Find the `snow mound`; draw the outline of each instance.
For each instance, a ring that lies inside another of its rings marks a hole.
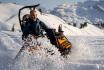
[[[31,53],[31,51],[29,54],[28,50],[26,50],[23,52],[22,53],[19,57],[21,58],[16,59],[16,60],[15,64],[11,65],[10,69],[11,67],[12,69],[10,70],[14,69],[12,70],[35,70],[33,69],[38,70],[43,70],[41,69],[46,70],[50,70],[48,69],[52,70],[50,69],[54,70],[52,69],[57,70],[58,70],[62,69],[63,65],[62,67],[63,63],[62,58],[60,55],[59,51],[53,46],[48,42],[45,41],[48,39],[43,38],[39,40],[42,40],[40,41],[44,40],[44,43],[43,41],[41,46],[38,46],[38,49]]]

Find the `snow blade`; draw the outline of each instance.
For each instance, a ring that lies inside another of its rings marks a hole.
[[[47,29],[47,36],[50,40],[51,44],[55,45],[59,50],[62,55],[65,55],[69,53],[72,47],[72,45],[68,40],[63,33],[63,31],[59,32],[55,32],[57,31],[54,29]]]
[[[20,56],[22,51],[25,49],[24,45],[19,51],[16,56],[15,59],[16,59]]]
[[[36,47],[41,45],[41,43],[38,43],[37,39],[34,40],[34,36],[33,36],[29,34],[28,37],[23,40],[23,45],[17,54],[15,58],[16,59],[18,59],[21,54],[24,50],[28,50],[28,52],[33,53],[33,51],[37,49],[38,48]]]

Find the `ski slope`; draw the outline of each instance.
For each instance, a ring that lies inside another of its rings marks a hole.
[[[61,24],[62,24],[64,32],[64,33],[67,37],[70,42],[71,40],[72,46],[73,44],[72,52],[65,58],[61,57],[59,52],[55,46],[50,44],[50,42],[46,37],[44,38],[40,38],[39,41],[43,44],[37,49],[39,50],[35,50],[32,54],[30,53],[26,50],[20,55],[19,59],[14,59],[19,50],[22,46],[23,42],[22,44],[21,36],[22,34],[23,33],[19,32],[20,28],[17,15],[18,13],[18,9],[22,7],[22,6],[17,5],[9,3],[7,4],[0,4],[1,12],[0,10],[0,15],[3,15],[1,16],[0,17],[0,70],[104,70],[104,49],[104,34],[101,30],[94,26],[90,24],[88,24],[88,26],[82,29],[77,28],[69,25],[67,24],[61,19],[53,15],[49,14],[43,14],[41,15],[38,11],[38,18],[48,26],[51,28],[53,28],[57,29],[60,23]],[[15,32],[12,32],[10,31],[13,24],[17,24],[15,26]],[[10,11],[12,10],[16,11],[14,12]],[[48,50],[52,52],[47,52]],[[54,53],[53,55],[51,54]]]

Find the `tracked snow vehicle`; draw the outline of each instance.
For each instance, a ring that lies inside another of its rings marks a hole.
[[[55,45],[58,49],[62,55],[66,55],[67,54],[71,51],[72,45],[68,40],[63,33],[62,29],[62,25],[59,25],[58,32],[56,32],[56,29],[48,29],[46,30],[46,34],[45,34],[50,41],[52,45]],[[26,8],[29,8],[31,10],[33,8],[35,8],[39,6],[39,4],[31,6],[26,6],[19,9],[19,14],[18,14],[20,26],[22,25],[24,21],[23,20],[27,18],[29,15],[29,14],[24,15],[22,20],[21,17],[21,11]],[[16,57],[17,57],[21,54],[19,53],[23,51],[21,50],[23,50],[25,46],[23,46],[20,50]],[[28,38],[31,40],[26,40],[28,41],[32,41],[31,38]],[[22,26],[21,29],[22,31]],[[27,43],[26,42],[26,44],[27,44]]]

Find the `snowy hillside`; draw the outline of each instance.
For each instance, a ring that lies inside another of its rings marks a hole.
[[[19,50],[22,46],[22,38],[21,40],[22,33],[20,32],[20,28],[17,15],[18,13],[18,9],[22,7],[22,6],[17,5],[9,3],[7,4],[0,4],[0,9],[1,7],[0,13],[1,17],[0,15],[0,70],[103,70],[104,68],[104,47],[104,34],[101,30],[94,26],[90,24],[88,24],[88,26],[82,29],[77,28],[67,24],[61,19],[51,14],[43,14],[41,15],[38,11],[38,18],[51,28],[53,28],[57,29],[60,23],[61,24],[62,24],[64,32],[68,39],[72,44],[73,46],[72,51],[73,52],[69,54],[67,58],[63,58],[55,46],[50,44],[50,42],[46,37],[44,38],[40,38],[39,40],[42,44],[42,46],[41,46],[31,54],[32,53],[27,52],[27,50],[23,51],[23,53],[21,54],[19,59],[15,60],[14,59]],[[15,32],[12,32],[11,29],[14,23],[15,25]],[[47,53],[47,50],[52,51],[49,53]],[[25,12],[28,13],[27,9],[26,11],[22,13],[24,14]],[[50,53],[54,53],[53,55]],[[99,48],[101,49],[98,49]]]
[[[1,24],[0,22],[0,28],[4,27],[4,24],[6,28],[4,29],[7,30],[11,30],[11,29],[14,23],[15,24],[17,28],[18,20],[17,16],[19,8],[23,6],[19,6],[14,4],[9,3],[5,4],[2,4],[1,2],[0,6],[0,10],[1,8],[0,13],[1,17],[0,15],[0,20]],[[3,29],[2,28],[2,30],[3,30]]]
[[[77,28],[69,25],[66,23],[61,19],[53,15],[49,14],[45,14],[41,15],[38,11],[38,18],[45,23],[45,24],[51,28],[53,28],[57,29],[60,23],[61,24],[62,24],[65,35],[78,35],[76,36],[80,35],[84,36],[83,35],[91,36],[89,35],[98,36],[100,35],[103,36],[103,34],[101,30],[96,27],[95,27],[92,25],[88,24],[88,26],[86,28],[82,29]],[[0,17],[0,21],[1,23],[0,28],[2,28],[2,30],[6,30],[10,31],[12,28],[13,24],[16,24],[14,26],[16,31],[20,30],[20,28],[18,20],[18,15],[17,17],[18,13],[18,9],[22,7],[23,6],[19,6],[14,4],[7,3],[9,4],[0,4],[1,12],[0,10],[0,15],[3,15],[1,16]],[[29,12],[26,10],[24,10],[23,14],[27,14]],[[13,13],[10,11],[15,11]]]
[[[79,24],[83,24],[84,22],[88,22],[92,24],[102,23],[100,22],[104,23],[104,1],[97,1],[90,0],[86,1],[82,3],[78,2],[80,3],[72,4],[68,3],[70,4],[64,4],[60,5],[52,10],[51,13],[58,16],[59,17],[63,19],[68,23],[73,25],[74,23]]]

